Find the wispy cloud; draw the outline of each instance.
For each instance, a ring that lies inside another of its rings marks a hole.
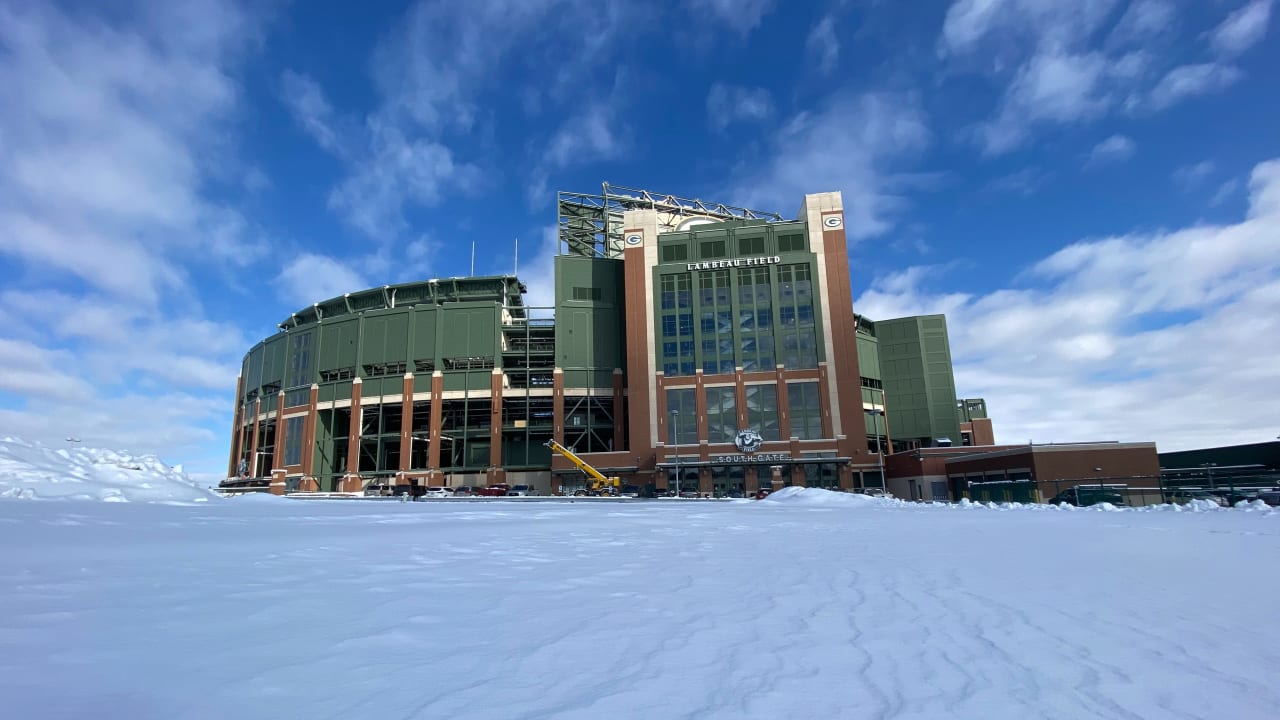
[[[1172,180],[1186,191],[1199,185],[1215,171],[1215,164],[1209,159],[1195,163],[1178,167],[1172,172]]]
[[[1002,193],[1009,193],[1027,197],[1032,195],[1052,179],[1053,173],[1037,168],[1025,168],[1018,171],[1001,176],[991,181],[987,186],[988,191]]]
[[[839,190],[843,192],[847,233],[855,239],[881,234],[893,226],[894,217],[904,204],[902,192],[918,179],[898,172],[892,166],[899,161],[908,161],[927,145],[931,137],[918,101],[908,95],[874,94],[839,94],[818,111],[797,114],[774,137],[766,160],[746,163],[739,182],[725,191],[723,196],[734,198],[739,204],[789,214],[808,192]]]
[[[740,36],[745,37],[761,24],[762,19],[774,9],[774,0],[686,0],[692,14],[692,21],[727,27]]]
[[[1109,163],[1125,161],[1132,156],[1136,149],[1136,143],[1130,138],[1123,135],[1117,134],[1109,137],[1095,145],[1087,155],[1085,161],[1085,167],[1094,167]]]
[[[1280,351],[1280,319],[1272,310],[1280,299],[1280,159],[1257,165],[1251,177],[1250,206],[1245,218],[1233,224],[1193,227],[1148,235],[1136,234],[1073,243],[1036,263],[1028,274],[1036,279],[1036,289],[1005,288],[979,294],[933,292],[927,287],[938,282],[937,269],[921,268],[886,278],[858,298],[854,308],[872,318],[931,312],[947,313],[958,387],[987,399],[996,418],[997,438],[1159,440],[1163,450],[1271,438],[1275,433],[1271,407],[1255,399],[1280,394],[1280,374],[1273,360]],[[1230,413],[1208,413],[1192,426],[1184,422],[1187,408],[1232,408]],[[1091,422],[1082,430],[1075,409],[1094,408]]]
[[[757,87],[745,87],[715,83],[709,90],[706,101],[706,109],[709,123],[715,130],[720,130],[737,121],[758,121],[768,119],[773,113],[773,102],[770,94],[766,89]]]
[[[1203,63],[1176,67],[1169,71],[1152,90],[1150,94],[1150,103],[1157,109],[1162,109],[1175,104],[1187,98],[1222,90],[1236,82],[1241,76],[1240,71],[1234,67],[1215,63]]]
[[[837,65],[840,51],[840,43],[835,32],[833,15],[825,15],[812,27],[806,39],[806,54],[817,67],[820,72],[827,73],[832,71]]]
[[[1241,53],[1258,43],[1265,35],[1271,12],[1272,0],[1255,0],[1231,13],[1210,35],[1210,42],[1213,48],[1224,55],[1233,55]]]

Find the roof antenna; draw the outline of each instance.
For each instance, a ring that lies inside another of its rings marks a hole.
[[[471,256],[471,261],[470,276],[474,278],[474,271],[475,249],[475,242],[474,239],[472,243]]]
[[[518,276],[518,236],[516,236],[515,239],[514,269],[513,274]]]

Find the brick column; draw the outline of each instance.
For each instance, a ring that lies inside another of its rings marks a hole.
[[[790,465],[791,481],[791,485],[803,487],[807,485],[804,475],[803,467],[799,464],[794,463]],[[793,438],[789,440],[789,451],[792,458],[800,458],[800,444],[798,439]]]
[[[359,462],[360,439],[362,424],[361,400],[362,396],[362,379],[357,377],[352,380],[351,393],[351,415],[348,442],[347,467],[340,486],[340,490],[346,492],[359,492],[362,488],[362,483],[358,474]]]
[[[308,413],[304,422],[304,430],[302,463],[303,479],[299,486],[300,491],[314,492],[320,490],[319,485],[314,473],[314,462],[316,451],[316,435],[318,420],[318,405],[319,385],[313,383],[310,388],[308,403]]]
[[[831,380],[829,376],[827,363],[819,363],[819,370],[820,413],[822,436],[826,438],[833,438],[834,434],[831,415],[832,411],[829,389]]]

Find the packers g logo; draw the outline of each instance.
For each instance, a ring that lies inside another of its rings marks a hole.
[[[759,433],[750,429],[743,429],[738,432],[735,438],[735,445],[740,452],[747,453],[753,453],[761,447],[763,440]]]

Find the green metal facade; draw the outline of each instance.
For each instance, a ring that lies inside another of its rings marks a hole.
[[[944,439],[958,446],[961,438],[956,408],[956,397],[945,317],[941,315],[924,315],[875,322],[875,328],[879,346],[880,368],[888,401],[889,425],[895,447],[908,447],[913,444],[925,447],[937,446]]]

